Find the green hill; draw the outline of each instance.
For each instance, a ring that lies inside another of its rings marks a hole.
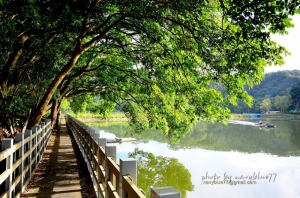
[[[291,88],[294,84],[299,83],[300,83],[300,70],[288,70],[286,71],[282,71],[271,73],[267,73],[264,80],[258,85],[256,86],[252,89],[248,91],[249,94],[255,98],[275,97],[279,95],[285,95],[285,93],[286,89]]]
[[[266,74],[264,79],[260,84],[253,87],[252,89],[248,90],[249,95],[250,95],[254,98],[253,105],[250,109],[245,103],[241,102],[238,103],[238,106],[234,106],[232,105],[228,108],[230,108],[232,113],[239,113],[260,112],[260,105],[263,100],[264,99],[269,98],[274,105],[274,100],[276,96],[282,96],[286,95],[289,96],[289,89],[291,89],[296,83],[300,83],[300,70],[287,70],[285,71],[280,71]],[[272,110],[275,110],[273,106]]]

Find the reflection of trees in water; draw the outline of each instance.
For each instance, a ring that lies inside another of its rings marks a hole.
[[[210,150],[225,151],[237,151],[247,153],[259,153],[263,152],[281,156],[299,156],[300,152],[298,148],[300,147],[300,129],[300,122],[290,122],[286,120],[285,121],[276,121],[277,127],[275,128],[262,128],[255,126],[251,126],[235,124],[230,124],[226,126],[222,124],[197,123],[193,130],[180,140],[179,145],[171,145],[172,149],[193,148],[201,148]]]
[[[300,125],[295,123],[295,121],[292,125],[291,129],[290,127],[291,131],[291,134],[290,139],[291,143],[299,149],[300,149]]]
[[[194,187],[191,181],[191,175],[188,169],[186,169],[184,165],[179,162],[176,158],[171,158],[160,156],[155,156],[151,153],[145,152],[136,148],[134,152],[129,153],[129,157],[132,157],[138,160],[137,164],[138,168],[138,186],[144,190],[148,197],[150,193],[150,186],[157,187],[172,186],[176,189],[181,192],[181,197],[186,197],[186,191],[193,191]]]
[[[293,132],[290,138],[291,143],[299,149],[300,149],[300,131],[296,131],[294,132]]]
[[[235,151],[247,153],[259,153],[263,152],[281,156],[300,156],[300,121],[276,120],[276,124],[276,128],[262,128],[255,126],[250,126],[234,124],[228,124],[228,126],[221,124],[213,124],[202,122],[198,122],[190,132],[185,135],[185,137],[180,140],[179,144],[175,145],[170,145],[170,148],[175,150],[185,148],[198,148],[221,151]],[[151,130],[153,131],[146,131],[142,134],[133,136],[139,140],[154,140],[158,142],[168,142],[166,138],[158,131]],[[125,125],[123,128],[111,126],[104,129],[117,135],[120,137],[125,137],[126,131]],[[270,120],[270,122],[275,122],[275,121]]]

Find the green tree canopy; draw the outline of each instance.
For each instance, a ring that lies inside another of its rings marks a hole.
[[[296,106],[298,104],[299,106],[300,102],[300,83],[298,83],[294,85],[290,91],[290,93],[293,105]]]
[[[28,124],[29,128],[39,123],[43,115],[50,109],[54,118],[62,100],[87,93],[98,93],[102,100],[111,103],[122,104],[123,110],[131,119],[132,126],[138,131],[148,128],[158,128],[168,137],[175,140],[183,136],[199,116],[203,120],[221,121],[229,117],[228,103],[236,104],[238,100],[244,100],[248,105],[253,101],[244,88],[245,84],[251,87],[263,79],[263,66],[283,63],[282,56],[288,52],[270,39],[270,33],[287,33],[286,28],[293,27],[290,16],[299,12],[299,1],[231,1],[227,0],[197,1],[113,1],[109,0],[65,1],[61,2],[55,1],[26,0],[21,2],[13,0],[0,3],[1,16],[0,21],[1,38],[0,63],[0,106],[4,106],[1,112],[3,118],[11,117],[14,112],[24,117],[28,109],[33,109]],[[16,111],[19,98],[27,98],[22,111]],[[227,94],[210,86],[214,82],[221,83]]]
[[[70,99],[70,106],[71,110],[75,113],[85,112],[88,105],[89,104],[92,102],[93,98],[89,95],[81,95],[77,97],[75,97]]]
[[[271,102],[271,101],[268,97],[267,99],[264,99],[260,105],[260,110],[264,112],[271,110],[271,105],[272,107]]]
[[[240,101],[237,106],[230,105],[229,107],[232,113],[247,113],[260,112],[260,105],[263,99],[269,98],[275,104],[275,97],[278,96],[282,97],[283,96],[287,96],[291,100],[290,103],[292,103],[290,92],[291,88],[296,84],[300,82],[300,70],[287,70],[285,71],[281,71],[269,73],[266,73],[264,78],[260,84],[254,86],[253,88],[248,90],[249,95],[250,95],[254,98],[252,107],[247,106],[244,102]],[[280,111],[280,107],[275,107],[279,109]],[[295,109],[295,104],[293,104],[293,105]]]
[[[274,104],[276,108],[280,109],[281,112],[283,112],[287,110],[287,108],[291,105],[290,98],[289,100],[288,96],[276,96],[275,99],[275,104]]]

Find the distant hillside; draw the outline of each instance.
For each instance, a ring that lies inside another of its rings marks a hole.
[[[249,107],[244,103],[240,101],[237,106],[230,105],[229,108],[230,108],[232,113],[242,113],[257,112],[255,113],[261,112],[260,107],[260,105],[263,100],[263,99],[267,98],[271,99],[272,105],[274,104],[274,100],[276,96],[278,96],[289,95],[289,91],[286,91],[289,89],[293,87],[295,83],[300,83],[300,70],[288,70],[284,71],[280,71],[266,74],[265,78],[264,79],[261,83],[250,90],[248,90],[249,95],[250,95],[254,98],[253,105],[252,107]],[[272,108],[274,111],[274,106]]]
[[[272,73],[267,73],[264,80],[258,85],[248,91],[249,94],[255,98],[264,98],[268,96],[269,97],[275,97],[278,95],[284,95],[284,91],[288,88],[290,88],[296,83],[300,83],[300,70],[287,70],[285,71],[280,71]]]

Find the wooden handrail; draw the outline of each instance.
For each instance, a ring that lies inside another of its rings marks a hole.
[[[120,197],[118,193],[111,182],[109,180],[107,183],[108,189],[108,193],[110,198],[119,198]]]
[[[91,178],[94,184],[94,189],[98,197],[112,198],[120,197],[126,197],[125,194],[135,192],[136,195],[141,198],[145,198],[145,195],[135,185],[133,181],[125,188],[121,187],[123,186],[124,180],[121,169],[123,169],[113,160],[116,159],[116,150],[115,146],[107,146],[106,144],[100,145],[101,139],[98,134],[94,131],[88,128],[85,124],[74,118],[70,116],[67,116],[67,123],[70,129],[73,134],[76,141],[86,162],[92,178]],[[133,172],[136,171],[136,167],[133,166]],[[136,165],[136,160],[131,157],[131,161],[135,161]],[[126,159],[125,161],[122,166],[126,166]],[[125,182],[127,184],[129,182]],[[135,175],[136,178],[136,172]]]
[[[117,177],[119,177],[120,172],[120,168],[118,164],[116,163],[112,157],[107,157],[107,165],[113,174]]]
[[[131,176],[123,176],[122,179],[122,184],[125,191],[127,192],[128,196],[128,197],[135,198],[144,197],[146,198],[145,194],[135,185],[134,184],[131,178],[129,177]]]
[[[67,116],[67,123],[85,160],[92,180],[97,197],[108,198],[130,197],[131,198],[146,198],[144,192],[136,186],[137,174],[137,161],[133,158],[128,158],[120,159],[119,165],[114,161],[116,158],[116,146],[112,146],[106,145],[107,141],[106,138],[101,138],[99,133],[97,133],[82,122],[68,115]],[[163,195],[159,195],[155,190],[160,188],[152,188],[150,193],[153,193],[153,197],[166,197]],[[176,192],[173,197],[179,198],[181,194],[172,187],[171,188],[172,193]],[[170,197],[168,193],[168,197]]]
[[[0,167],[0,185],[5,184],[3,189],[0,190],[0,198],[4,197],[7,198],[15,197],[19,197],[22,192],[24,192],[26,186],[29,182],[39,163],[47,145],[52,131],[51,126],[51,120],[47,120],[36,127],[34,127],[30,130],[26,130],[24,134],[16,134],[15,138],[6,138],[1,142],[0,161],[5,165]]]

